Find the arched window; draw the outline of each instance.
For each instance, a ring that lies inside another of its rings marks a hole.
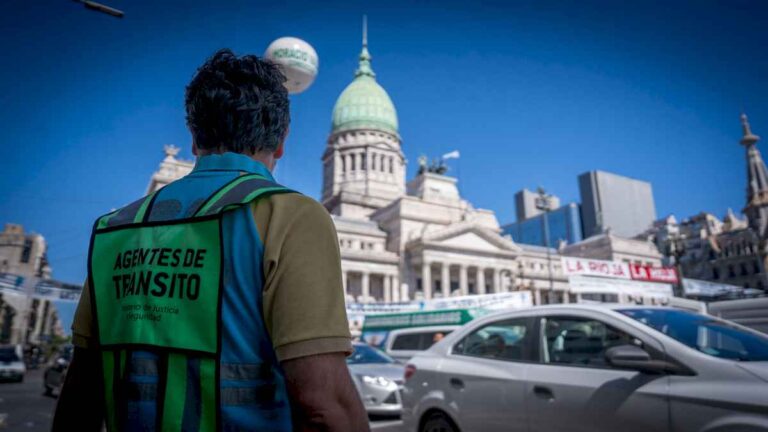
[[[389,173],[392,174],[394,170],[394,159],[393,157],[389,157]]]

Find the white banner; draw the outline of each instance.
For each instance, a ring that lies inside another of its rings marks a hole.
[[[685,295],[693,295],[705,297],[716,297],[730,294],[741,293],[744,289],[738,286],[693,279],[683,278],[683,290]]]
[[[348,314],[360,313],[364,314],[379,313],[389,313],[453,309],[484,308],[494,310],[498,309],[527,307],[533,305],[531,291],[516,291],[514,292],[454,297],[398,303],[374,303],[370,304],[350,303],[346,305]]]
[[[598,277],[580,276],[569,276],[570,293],[577,293],[616,294],[623,294],[654,297],[673,297],[673,288],[671,284],[666,284],[617,279],[612,280]]]
[[[4,294],[27,296],[34,298],[52,300],[79,301],[82,289],[80,286],[49,279],[31,278],[9,273],[0,273],[0,292]]]
[[[625,263],[610,261],[568,257],[562,257],[561,260],[564,273],[568,276],[578,275],[611,278],[625,279],[630,280],[631,276],[629,265]]]

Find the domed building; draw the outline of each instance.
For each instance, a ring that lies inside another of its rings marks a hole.
[[[376,76],[371,66],[371,56],[368,50],[365,36],[359,59],[359,65],[353,80],[340,95],[333,109],[331,133],[328,138],[326,150],[323,156],[324,174],[322,202],[332,214],[341,215],[368,216],[405,192],[405,160],[401,147],[396,109],[389,95],[376,80]]]
[[[552,296],[556,302],[576,301],[579,295],[570,293],[557,250],[536,246],[517,244],[509,237],[503,236],[495,212],[476,208],[460,195],[457,178],[447,175],[444,163],[428,166],[426,158],[420,156],[418,174],[406,182],[406,163],[396,107],[374,71],[364,28],[362,47],[352,81],[341,92],[333,108],[330,129],[322,155],[323,179],[320,200],[332,216],[337,230],[341,253],[344,287],[349,303],[386,303],[488,294],[503,294],[470,301],[502,301],[513,298],[540,303],[550,289],[549,266],[552,270]],[[149,193],[186,174],[192,167],[192,162],[175,159],[178,149],[166,147],[166,156],[150,182]],[[524,291],[518,294],[505,294],[511,291]],[[460,304],[466,305],[467,299],[459,299]],[[450,304],[439,300],[443,308]]]
[[[540,286],[544,286],[546,252],[544,248],[521,246],[502,236],[495,214],[489,210],[476,209],[459,195],[456,178],[444,175],[444,169],[426,167],[426,160],[420,160],[419,174],[406,184],[406,160],[403,152],[396,107],[387,92],[377,80],[364,28],[363,43],[354,77],[338,98],[332,112],[331,129],[322,158],[324,170],[321,201],[334,218],[341,248],[345,290],[350,302],[391,302],[465,295],[506,292],[517,282],[512,270],[520,268],[520,257],[524,255],[530,267],[529,278],[542,279]],[[562,276],[557,276],[556,287],[563,288],[567,285]]]

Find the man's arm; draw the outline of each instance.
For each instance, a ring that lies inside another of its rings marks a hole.
[[[291,401],[294,430],[298,432],[322,431],[345,432],[364,432],[369,431],[368,417],[349,373],[345,358],[345,353],[327,353],[288,360],[281,363],[286,375],[287,387]]]
[[[97,350],[75,347],[72,360],[67,371],[65,381],[59,397],[53,421],[52,431],[100,431],[103,423],[105,402],[101,396],[103,394],[101,364]]]
[[[339,245],[333,221],[328,213],[321,205],[310,198],[295,194],[282,194],[259,201],[254,210],[256,224],[264,246],[263,270],[265,277],[265,286],[263,290],[263,308],[265,323],[279,360],[285,372],[295,431],[368,431],[367,416],[348,370],[345,358],[352,350],[350,331],[345,309]]]

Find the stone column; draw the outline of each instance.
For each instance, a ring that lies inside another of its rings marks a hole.
[[[460,265],[459,283],[460,295],[468,295],[468,283],[467,266],[464,264]]]
[[[398,291],[399,293],[399,301],[403,302],[409,300],[409,295],[407,286],[404,285],[400,279],[399,275],[394,277],[393,282],[394,280],[394,285]]]
[[[348,274],[346,270],[342,270],[342,281],[343,289],[346,296],[349,292],[348,287]]]
[[[370,294],[369,279],[369,273],[367,272],[363,272],[362,275],[362,286],[361,293],[362,291],[363,302],[366,303],[369,301]]]
[[[500,273],[500,272],[498,268],[494,268],[493,270],[492,283],[492,291],[493,293],[497,293],[501,292]]]
[[[441,271],[441,286],[442,292],[444,297],[448,297],[451,293],[450,278],[450,264],[443,261]]]
[[[478,294],[485,294],[486,292],[485,279],[485,269],[482,267],[477,267],[476,280],[477,289],[476,290]]]
[[[392,301],[390,279],[390,275],[385,274],[383,277],[383,288],[384,302],[389,303]]]
[[[432,298],[431,268],[431,263],[425,260],[422,264],[422,290],[424,298],[428,300]]]
[[[533,290],[534,301],[534,305],[541,305],[541,293],[539,289],[535,288]]]
[[[358,178],[362,175],[362,153],[360,152],[356,152],[354,153],[355,161],[355,168],[356,172],[355,177]]]

